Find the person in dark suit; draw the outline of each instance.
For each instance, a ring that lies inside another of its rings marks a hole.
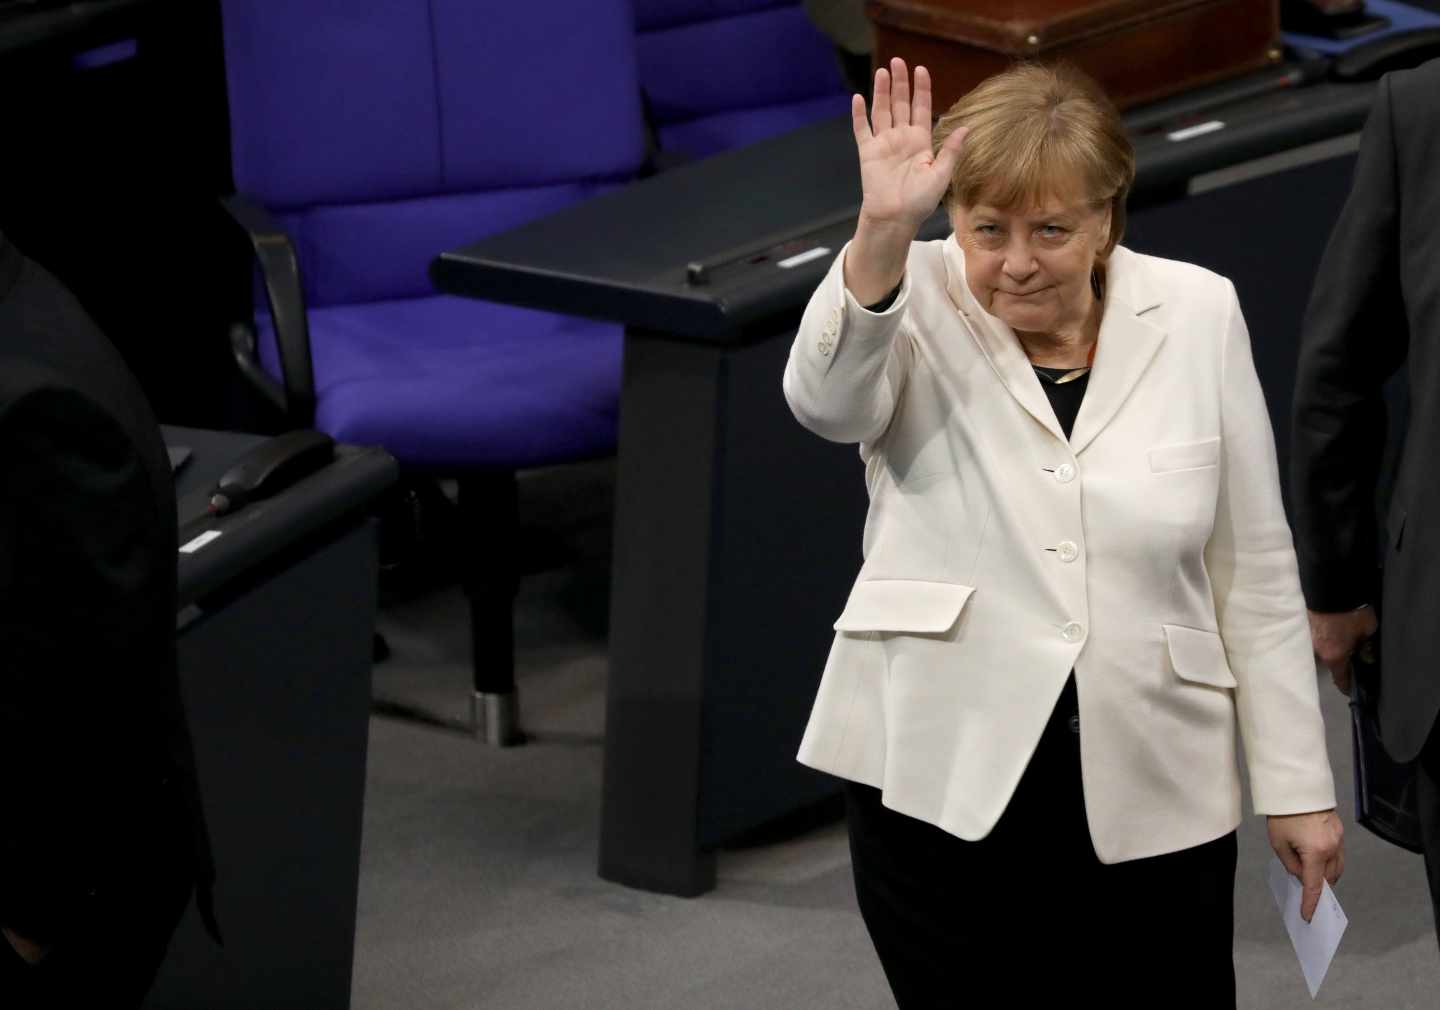
[[[208,898],[211,869],[177,678],[175,648],[177,522],[171,472],[163,441],[145,398],[120,357],[73,297],[58,281],[0,236],[0,760],[5,770],[0,795],[0,1007],[137,1007],[153,981],[167,943],[198,881],[202,912],[214,931]]]
[[[1378,628],[1384,669],[1378,712],[1382,740],[1393,759],[1418,759],[1417,789],[1432,902],[1440,914],[1440,735],[1434,730],[1440,703],[1440,626],[1434,610],[1440,591],[1440,473],[1440,307],[1440,192],[1435,173],[1440,161],[1440,60],[1382,78],[1366,125],[1352,189],[1321,262],[1304,323],[1293,408],[1292,503],[1298,557],[1316,653],[1342,692],[1350,693],[1351,656]],[[1380,544],[1374,504],[1386,430],[1383,383],[1407,361],[1410,396],[1408,427]],[[1377,621],[1376,604],[1383,600],[1384,618]],[[1383,579],[1375,561],[1383,553]]]

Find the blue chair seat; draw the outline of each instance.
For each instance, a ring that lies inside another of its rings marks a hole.
[[[615,450],[622,357],[622,327],[552,313],[446,296],[310,308],[308,318],[318,402],[316,426],[345,443],[382,444],[403,463],[429,470],[520,469],[612,454]],[[271,328],[259,318],[261,362],[273,376],[280,372]]]

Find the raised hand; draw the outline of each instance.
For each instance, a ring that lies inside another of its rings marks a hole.
[[[863,306],[876,303],[901,282],[910,245],[924,220],[934,211],[949,184],[967,131],[962,127],[949,136],[938,152],[932,152],[931,95],[929,72],[922,66],[916,68],[913,101],[905,62],[898,58],[876,72],[872,108],[873,125],[867,120],[864,100],[859,94],[852,96],[852,122],[861,170],[863,200],[856,235],[847,253],[844,268],[846,286]]]
[[[889,68],[876,71],[872,104],[873,125],[867,121],[864,101],[859,94],[852,96],[852,121],[859,157],[863,193],[862,214],[874,223],[909,228],[913,234],[935,209],[948,186],[966,133],[963,128],[950,135],[939,152],[932,153],[931,89],[929,72],[922,65],[915,68],[913,101],[905,62],[895,57]]]

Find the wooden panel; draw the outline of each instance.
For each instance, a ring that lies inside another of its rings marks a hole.
[[[934,109],[941,112],[986,77],[1000,71],[1016,59],[1067,60],[1095,78],[1122,109],[1261,68],[1280,59],[1278,0],[1201,0],[1194,2],[1141,4],[1120,0],[1104,3],[1063,5],[1051,0],[978,1],[968,13],[959,12],[959,0],[875,0],[866,8],[876,28],[876,66],[884,65],[894,56],[929,67],[934,85]],[[1007,20],[998,17],[1002,9],[1013,13]],[[1113,18],[1107,30],[1101,14]]]

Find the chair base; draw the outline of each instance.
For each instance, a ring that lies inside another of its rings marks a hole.
[[[405,701],[391,697],[379,696],[372,697],[371,710],[373,714],[462,733],[491,747],[500,748],[515,746],[527,742],[519,724],[518,694],[514,692],[497,694],[475,692],[470,699],[468,718],[457,718],[440,715]]]
[[[523,737],[519,724],[518,694],[514,691],[505,693],[491,693],[473,692],[470,701],[470,730],[477,739],[492,747],[508,747],[523,743]]]

